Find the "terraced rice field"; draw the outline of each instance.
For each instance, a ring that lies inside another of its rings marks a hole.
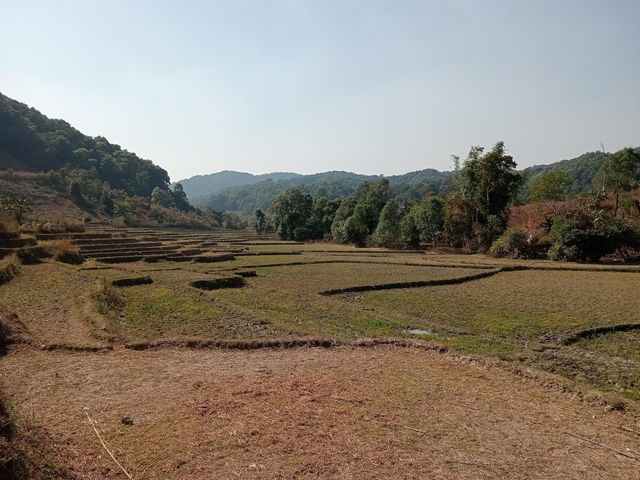
[[[640,285],[638,266],[583,265],[495,260],[482,256],[351,248],[332,244],[303,244],[259,238],[250,232],[192,232],[141,230],[102,230],[76,235],[72,240],[89,260],[79,267],[51,261],[23,266],[20,275],[0,289],[0,308],[11,331],[9,353],[0,359],[3,386],[39,442],[46,430],[56,473],[63,478],[126,478],[100,445],[84,412],[85,407],[123,464],[138,478],[639,478],[640,465],[640,362],[636,345],[640,327],[637,293]],[[198,281],[213,289],[194,288]],[[130,286],[113,286],[115,280]]]

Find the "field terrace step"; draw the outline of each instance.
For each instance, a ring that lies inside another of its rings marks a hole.
[[[114,238],[114,234],[110,233],[87,233],[83,232],[81,233],[40,233],[36,235],[36,240],[49,240],[72,239],[99,239]]]
[[[108,245],[116,245],[137,244],[141,243],[139,239],[130,237],[121,237],[119,238],[91,239],[72,239],[71,242],[73,244],[80,247],[85,247]]]
[[[12,249],[35,245],[37,243],[35,239],[31,238],[0,238],[0,248],[7,249]]]
[[[132,242],[130,243],[115,243],[95,245],[83,245],[79,247],[82,252],[96,252],[108,250],[132,249],[141,248],[148,248],[169,247],[176,248],[173,246],[166,245],[160,242],[150,242],[146,243],[136,242]]]
[[[159,255],[180,254],[174,249],[137,249],[139,250],[115,251],[106,251],[98,253],[86,254],[82,254],[87,258],[92,258],[98,260],[104,258],[117,257],[136,256]]]
[[[139,248],[137,249],[129,249],[111,250],[107,250],[92,252],[80,252],[84,257],[91,258],[107,257],[110,256],[125,255],[154,254],[158,254],[173,253],[178,251],[176,249],[158,248]]]

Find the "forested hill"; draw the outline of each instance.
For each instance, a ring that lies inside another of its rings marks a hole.
[[[217,173],[204,175],[197,175],[181,181],[185,192],[190,199],[195,199],[200,197],[209,196],[230,187],[237,186],[250,185],[267,180],[272,180],[276,181],[287,180],[297,177],[303,176],[297,173],[281,172],[277,172],[259,175],[228,170],[225,170]]]
[[[64,169],[80,169],[91,179],[108,182],[112,188],[119,189],[130,195],[149,197],[156,186],[164,190],[168,188],[169,178],[167,171],[147,160],[141,159],[137,155],[111,143],[104,137],[91,137],[81,133],[64,120],[50,119],[37,110],[10,98],[0,93],[0,170],[10,168],[21,171],[45,172]]]
[[[195,177],[181,181],[189,198],[193,203],[218,210],[229,210],[251,212],[258,208],[264,209],[268,208],[277,195],[287,187],[294,186],[306,193],[316,196],[325,196],[331,199],[348,196],[354,193],[357,186],[364,181],[377,181],[380,176],[364,175],[340,171],[334,171],[308,175],[284,174],[293,176],[289,178],[275,177],[282,174],[269,174],[258,176],[244,173],[226,171],[211,175]],[[578,193],[592,188],[603,161],[611,154],[600,152],[589,152],[578,157],[549,164],[532,166],[523,170],[524,184],[519,195],[519,201],[527,202],[529,198],[529,188],[532,182],[544,172],[559,170],[565,172],[570,183],[568,193]],[[456,172],[442,172],[432,169],[426,169],[405,174],[388,177],[393,195],[399,202],[420,198],[429,193],[445,193],[452,190]],[[236,182],[232,184],[225,183],[225,178],[232,178]]]
[[[287,187],[295,186],[303,192],[316,196],[324,196],[333,199],[351,195],[362,182],[380,180],[380,176],[359,174],[341,171],[332,171],[308,175],[288,174],[283,175],[296,175],[286,179],[279,179],[275,176],[284,174],[271,174],[261,175],[265,180],[243,173],[226,171],[211,175],[195,177],[181,181],[185,191],[191,202],[204,207],[209,207],[219,210],[230,210],[252,212],[257,208],[266,209],[277,195]],[[442,172],[432,169],[428,169],[400,175],[387,177],[396,193],[401,197],[418,198],[430,192],[439,193],[450,189],[452,183],[446,180],[450,177],[450,172]],[[246,178],[252,182],[224,187],[220,180],[233,173],[237,175],[234,179]],[[203,194],[207,189],[206,180],[212,181],[212,188],[208,194]],[[195,179],[195,187],[192,186]]]
[[[527,188],[536,177],[546,172],[553,171],[561,171],[565,173],[569,182],[569,188],[567,193],[573,194],[585,191],[593,187],[594,180],[604,161],[611,154],[600,151],[589,152],[573,159],[561,161],[546,165],[536,165],[523,170],[525,181],[525,194]]]

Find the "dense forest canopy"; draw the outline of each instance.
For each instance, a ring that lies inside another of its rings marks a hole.
[[[42,172],[77,169],[85,170],[90,179],[108,182],[112,188],[122,190],[130,195],[150,196],[154,188],[168,189],[169,177],[165,170],[149,161],[141,158],[102,137],[91,137],[83,134],[63,120],[49,118],[33,108],[0,94],[0,168],[5,169],[12,168],[16,170]]]

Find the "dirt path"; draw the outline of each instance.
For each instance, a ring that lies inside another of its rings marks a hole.
[[[389,346],[370,348],[302,348],[287,350],[229,351],[160,350],[139,352],[124,350],[95,354],[17,350],[0,359],[1,378],[24,419],[44,428],[61,450],[61,463],[72,466],[81,479],[125,478],[100,445],[85,416],[86,408],[118,458],[136,479],[289,478],[356,479],[364,478],[413,479],[551,479],[640,479],[640,461],[614,453],[605,446],[640,458],[640,437],[619,427],[640,431],[640,418],[631,413],[609,412],[507,372],[463,361],[453,355]],[[133,420],[133,425],[123,425],[125,416]]]

